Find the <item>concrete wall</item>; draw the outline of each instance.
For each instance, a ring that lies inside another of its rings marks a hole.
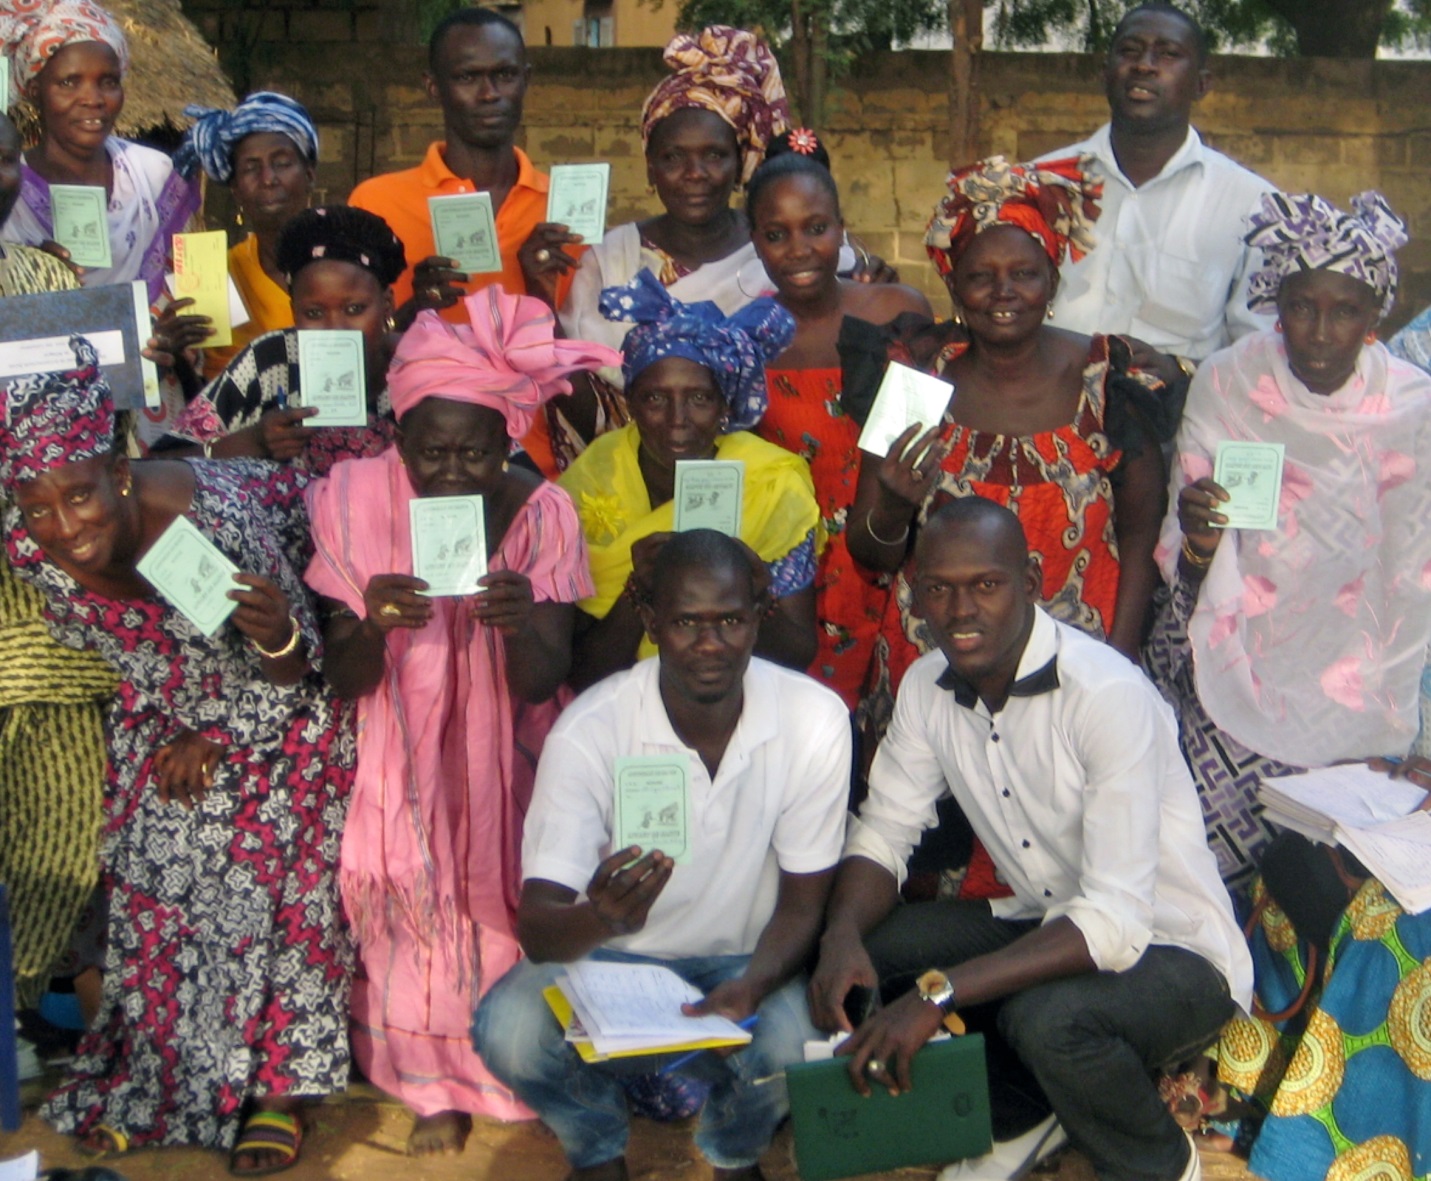
[[[1221,58],[1214,61],[1215,84],[1195,120],[1210,142],[1285,189],[1318,191],[1341,204],[1362,188],[1379,188],[1410,223],[1415,239],[1403,254],[1403,298],[1394,323],[1431,300],[1431,63]],[[360,178],[417,162],[442,127],[420,84],[425,55],[391,27],[391,7],[366,0],[327,0],[342,7],[269,8],[244,64],[235,60],[243,15],[215,0],[185,0],[185,11],[220,50],[231,73],[286,92],[309,104],[325,136],[319,182],[324,200],[340,200]],[[921,246],[923,226],[942,185],[948,161],[947,53],[907,50],[863,59],[835,94],[827,134],[850,228],[946,307]],[[647,192],[638,126],[640,103],[662,73],[659,50],[533,48],[536,77],[527,99],[525,145],[539,165],[606,158],[613,164],[611,225],[652,213],[656,202]],[[983,150],[1024,158],[1081,138],[1106,118],[1097,60],[1084,55],[989,53],[979,67]]]

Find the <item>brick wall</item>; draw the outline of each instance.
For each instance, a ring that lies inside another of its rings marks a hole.
[[[1218,58],[1214,63],[1215,86],[1197,111],[1196,123],[1211,143],[1286,189],[1318,191],[1343,205],[1352,192],[1378,187],[1410,223],[1415,239],[1403,254],[1403,296],[1396,323],[1431,299],[1431,63],[1292,59]],[[413,165],[441,130],[440,117],[421,86],[425,52],[409,43],[412,27],[393,5],[351,0],[238,12],[216,0],[184,0],[185,11],[216,46],[237,83],[286,91],[307,104],[321,125],[324,152],[318,180],[323,200],[341,200],[356,182],[376,172]],[[842,84],[833,101],[827,136],[850,227],[942,305],[937,280],[923,257],[923,225],[941,187],[947,162],[947,55],[933,50],[871,55]],[[641,157],[638,120],[641,102],[662,72],[659,50],[532,49],[536,75],[527,101],[524,145],[539,165],[597,159],[613,163],[611,225],[654,212]],[[980,63],[981,149],[1022,158],[1080,139],[1106,118],[1097,60],[1083,55],[990,53]],[[227,206],[217,193],[212,210],[222,218]]]

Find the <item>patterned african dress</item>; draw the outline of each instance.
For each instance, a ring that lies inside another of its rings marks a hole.
[[[114,690],[114,675],[98,656],[61,647],[48,635],[43,620],[43,596],[17,580],[6,559],[0,555],[0,818],[0,880],[9,888],[17,993],[22,1007],[37,1005],[98,882],[101,797],[105,771],[105,754],[100,705]],[[71,271],[51,254],[29,247],[7,243],[0,252],[0,297],[76,289],[79,284]]]
[[[1112,476],[1122,456],[1104,431],[1113,376],[1124,377],[1122,368],[1110,362],[1108,337],[1094,336],[1083,376],[1083,386],[1072,422],[1056,429],[1028,436],[1011,436],[978,431],[959,425],[947,410],[940,437],[948,450],[915,519],[917,528],[950,499],[979,495],[1007,506],[1019,516],[1043,576],[1042,606],[1055,618],[1103,640],[1111,629],[1118,590],[1119,562],[1114,517]],[[935,647],[926,626],[912,615],[911,563],[897,574],[875,649],[875,684],[866,706],[868,722],[880,735],[886,727],[902,676],[915,659]],[[961,345],[945,353],[952,360]]]
[[[1410,1181],[1431,1175],[1431,914],[1407,915],[1375,878],[1363,883],[1335,927],[1326,970],[1300,1014],[1275,1024],[1262,1018],[1235,1018],[1223,1032],[1218,1048],[1220,1081],[1255,1099],[1269,1111],[1250,1154],[1249,1171],[1269,1181]],[[1304,945],[1275,903],[1265,908],[1252,942],[1259,1001],[1274,1014],[1295,1002],[1309,971]]]
[[[240,351],[222,373],[199,392],[175,422],[169,437],[170,442],[209,444],[255,424],[269,411],[302,404],[297,328],[285,328],[261,335]],[[327,476],[334,464],[347,459],[376,457],[395,441],[396,427],[386,389],[380,393],[365,426],[317,428],[294,465],[316,476]]]
[[[316,668],[295,686],[277,686],[265,679],[254,647],[229,623],[207,638],[161,598],[115,601],[85,590],[42,556],[12,508],[5,519],[9,551],[18,572],[45,593],[50,631],[66,646],[97,651],[119,676],[118,694],[105,722],[111,758],[105,793],[103,857],[110,909],[102,1005],[63,1084],[42,1111],[59,1131],[82,1135],[102,1123],[125,1134],[135,1146],[185,1144],[228,1150],[236,1138],[245,1101],[259,1095],[321,1096],[346,1086],[348,998],[353,956],[341,918],[336,876],[341,828],[354,765],[353,715],[327,692]],[[305,476],[289,466],[236,460],[192,465],[196,486],[187,517],[242,569],[273,579],[287,595],[309,653],[321,653],[319,628],[300,576],[312,552],[301,497]],[[154,758],[160,749],[188,729],[222,747],[213,787],[193,810],[158,800]]]
[[[809,463],[817,500],[829,543],[821,556],[816,574],[817,655],[808,673],[840,694],[849,709],[855,710],[868,683],[875,643],[890,594],[890,578],[858,565],[849,552],[845,535],[848,512],[854,501],[860,469],[859,425],[839,404],[843,372],[838,367],[806,370],[766,369],[769,405],[755,433],[803,458]]]

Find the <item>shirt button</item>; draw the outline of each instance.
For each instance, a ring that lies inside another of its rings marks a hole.
[[[1000,737],[997,732],[993,732],[991,736],[991,740],[996,743],[1000,741]]]
[[[1022,840],[1022,847],[1026,849],[1031,848],[1031,842],[1027,839]]]
[[[1002,794],[1004,798],[1009,798],[1011,794],[1010,790],[1006,788],[1007,789],[1003,789]]]
[[[1049,898],[1047,897],[1052,897],[1051,891],[1046,888],[1043,892],[1044,897]]]

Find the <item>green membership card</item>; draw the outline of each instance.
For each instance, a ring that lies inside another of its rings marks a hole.
[[[550,186],[546,220],[551,223],[565,224],[570,232],[580,235],[587,243],[597,244],[604,238],[610,175],[610,163],[555,165],[550,169]]]
[[[434,596],[467,596],[481,591],[479,581],[487,572],[487,553],[483,496],[472,495],[413,499],[409,505],[413,568],[414,575],[428,583],[427,595]]]
[[[680,865],[690,860],[690,829],[689,756],[684,754],[618,757],[614,767],[614,807],[612,849],[617,850],[636,845],[646,853],[658,850]]]
[[[743,494],[744,462],[737,460],[683,460],[676,463],[674,499],[674,530],[680,532],[701,528],[709,528],[733,537],[740,535]]]
[[[319,413],[302,421],[303,425],[311,427],[343,427],[366,426],[368,421],[363,333],[356,330],[323,330],[311,329],[298,331],[301,406],[318,408]]]
[[[56,242],[70,252],[70,262],[85,268],[104,269],[113,266],[107,220],[107,198],[103,186],[51,185],[50,190],[53,228]]]
[[[488,192],[429,197],[428,202],[436,255],[454,259],[458,269],[470,274],[500,272],[502,266],[492,203]]]
[[[1228,517],[1226,528],[1256,530],[1272,530],[1277,528],[1285,448],[1283,444],[1222,440],[1217,446],[1213,479],[1230,494],[1230,500],[1216,506],[1215,510]]]
[[[211,636],[238,606],[227,594],[238,587],[233,578],[239,571],[237,566],[185,517],[178,515],[136,565],[138,572],[152,585],[204,635]]]

